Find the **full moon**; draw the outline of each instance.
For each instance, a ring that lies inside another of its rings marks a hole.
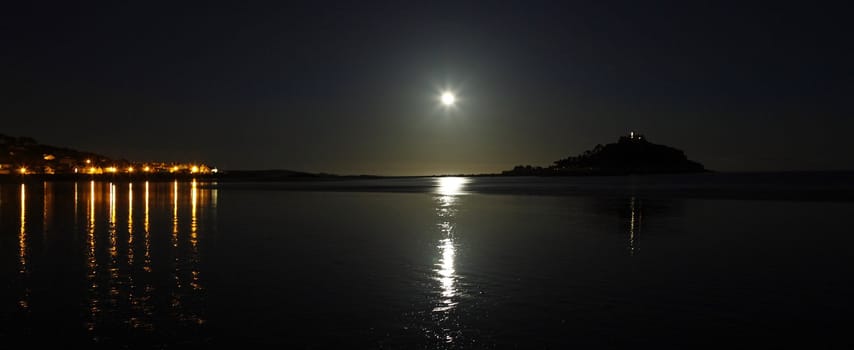
[[[440,97],[440,102],[441,100],[442,105],[449,107],[454,105],[456,100],[456,98],[453,93],[449,92],[443,92]]]

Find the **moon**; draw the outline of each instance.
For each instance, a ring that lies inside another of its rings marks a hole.
[[[454,94],[452,92],[446,91],[441,94],[440,99],[441,102],[443,106],[449,107],[453,106],[456,102],[456,98]]]

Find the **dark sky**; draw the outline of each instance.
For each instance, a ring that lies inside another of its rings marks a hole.
[[[418,5],[401,2],[229,2],[96,4],[70,1],[65,3],[29,2],[0,9],[0,117],[0,133],[33,137],[44,143],[67,146],[135,160],[201,160],[226,169],[277,168],[340,173],[421,174],[498,171],[519,164],[542,165],[608,142],[631,130],[646,134],[651,141],[677,147],[709,168],[726,171],[854,169],[854,99],[854,43],[850,9],[807,2],[790,5],[686,1],[494,2],[487,4],[433,1]],[[453,87],[462,100],[455,111],[445,111],[436,105],[440,87]]]

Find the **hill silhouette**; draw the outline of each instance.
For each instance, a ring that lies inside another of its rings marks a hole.
[[[598,144],[591,150],[586,151],[579,155],[558,160],[548,167],[525,166],[519,165],[510,170],[504,171],[501,175],[617,175],[636,174],[708,172],[702,164],[688,159],[683,151],[669,146],[651,143],[644,136],[632,133],[628,136],[619,137],[618,142],[605,145]]]
[[[116,161],[102,155],[91,152],[81,151],[68,148],[42,144],[30,137],[17,137],[0,134],[0,164],[17,167],[41,168],[49,166],[61,169],[69,168],[76,163],[81,163],[88,158],[94,164],[110,164]]]

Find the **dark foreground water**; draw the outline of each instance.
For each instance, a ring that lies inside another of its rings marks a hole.
[[[854,290],[854,202],[836,194],[851,190],[851,183],[829,176],[827,181],[803,178],[798,189],[791,183],[703,180],[687,177],[555,179],[432,178],[293,184],[126,183],[88,182],[0,184],[0,345],[100,344],[112,347],[185,348],[197,345],[284,345],[296,348],[442,348],[695,347],[711,345],[775,347],[849,347]]]

